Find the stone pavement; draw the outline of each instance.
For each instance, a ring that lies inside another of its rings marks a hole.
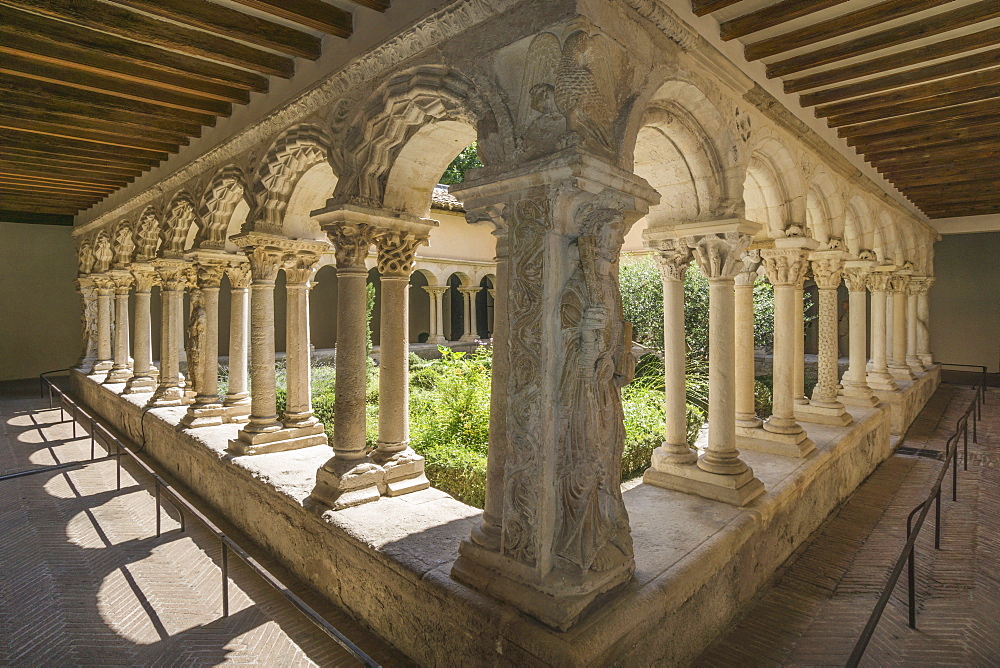
[[[908,513],[925,498],[942,463],[938,458],[958,418],[973,398],[970,389],[942,384],[911,427],[896,453],[883,463],[780,569],[771,584],[730,628],[699,656],[696,666],[844,665],[874,606],[905,541],[905,526]],[[917,542],[917,631],[907,627],[907,597],[905,569],[861,663],[868,666],[903,665],[1000,666],[1000,391],[990,388],[979,427],[979,445],[972,444],[970,421],[969,471],[959,470],[958,502],[951,502],[951,472],[943,485],[941,550],[933,549],[933,507]]]
[[[121,492],[115,491],[115,463],[110,461],[67,470],[37,474],[0,483],[0,665],[30,666],[101,665],[213,665],[225,663],[281,666],[358,665],[357,661],[318,629],[235,557],[230,555],[230,618],[222,618],[219,542],[191,517],[183,534],[172,510],[164,514],[163,536],[155,537],[155,502],[150,481],[130,462],[123,467]],[[47,402],[25,394],[0,394],[0,473],[89,458],[90,441],[81,428],[73,439],[71,422],[60,422],[60,410],[46,410]],[[247,551],[382,665],[407,665],[404,658],[341,611],[316,596],[254,548]],[[206,514],[246,549],[252,546],[221,518]]]

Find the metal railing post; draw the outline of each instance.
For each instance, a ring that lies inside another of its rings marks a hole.
[[[958,476],[957,478],[958,466],[958,444],[956,439],[954,444],[952,468],[953,478],[953,502],[957,502],[957,484]]]
[[[228,546],[224,540],[220,540],[222,548],[221,555],[222,579],[222,583],[223,617],[229,617],[229,587],[228,564]]]
[[[161,494],[159,482],[155,481],[156,516],[156,536],[161,537]]]
[[[935,549],[940,549],[941,523],[941,491],[939,487],[935,499]]]

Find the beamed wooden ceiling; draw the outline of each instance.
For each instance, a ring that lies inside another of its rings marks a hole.
[[[721,39],[741,41],[747,61],[763,61],[768,78],[781,78],[786,93],[798,93],[802,106],[812,108],[852,147],[930,218],[1000,213],[1000,0],[692,0],[692,10],[699,15],[711,14],[719,21]]]
[[[230,116],[234,104],[248,104],[251,92],[266,93],[270,77],[291,78],[295,69],[295,58],[318,59],[325,34],[347,39],[352,33],[352,13],[321,0],[229,0],[221,3],[204,0],[0,0],[0,219],[33,222],[71,222],[72,215],[95,204],[200,135],[202,126],[213,126],[219,116]],[[354,4],[385,12],[390,0],[353,0]]]

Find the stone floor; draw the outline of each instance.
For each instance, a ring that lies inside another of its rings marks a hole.
[[[282,666],[359,665],[354,658],[324,635],[282,597],[234,557],[230,557],[230,618],[221,618],[221,582],[218,541],[190,517],[182,534],[174,517],[164,517],[163,536],[155,538],[155,503],[151,486],[135,465],[124,465],[121,492],[115,490],[115,463],[111,461],[0,482],[0,655],[0,665],[215,665],[225,663]],[[74,440],[71,422],[60,422],[60,413],[24,389],[8,387],[0,390],[0,474],[90,457],[90,441],[80,429]],[[259,552],[249,552],[346,635],[383,665],[408,665],[404,658],[339,610],[323,602]],[[239,534],[217,516],[209,517],[244,546]]]
[[[942,384],[911,427],[899,449],[805,542],[740,618],[695,662],[702,666],[844,665],[877,599],[905,539],[906,516],[925,496],[942,464],[936,457],[972,396],[971,390]],[[1000,665],[1000,391],[990,389],[979,430],[979,445],[969,443],[969,471],[959,471],[958,503],[951,502],[951,473],[946,477],[942,507],[942,539],[940,552],[933,549],[933,513],[917,541],[918,631],[907,628],[905,570],[862,661],[862,665]]]

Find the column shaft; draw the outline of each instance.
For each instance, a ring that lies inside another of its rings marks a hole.
[[[907,337],[905,362],[914,372],[919,373],[923,371],[922,365],[917,355],[917,330],[918,312],[917,303],[918,297],[916,292],[911,289],[906,293],[907,307]]]
[[[338,267],[338,306],[336,355],[334,449],[335,456],[346,461],[365,458],[366,408],[365,404],[367,323],[366,318],[367,297],[366,286],[367,273],[363,264],[359,267]]]
[[[231,297],[229,344],[229,365],[228,388],[224,403],[227,408],[227,420],[232,421],[243,421],[246,414],[249,409],[248,372],[249,291],[250,277],[249,267],[244,264],[239,264],[230,267],[227,271],[231,286],[230,299]]]
[[[885,272],[873,272],[869,277],[869,288],[871,292],[871,369],[867,376],[867,382],[873,390],[891,391],[899,388],[888,371],[886,352],[886,336],[887,290],[889,277]]]
[[[735,443],[735,359],[734,355],[735,337],[734,283],[732,278],[709,278],[709,428],[707,452],[698,462],[699,467],[709,472],[730,475],[738,474],[747,470],[746,464],[739,459]]]
[[[742,273],[737,279],[735,287],[735,396],[736,423],[738,427],[755,428],[762,424],[756,415],[754,388],[755,372],[754,319],[753,279],[757,274],[751,274],[746,278]]]
[[[104,371],[109,370],[113,364],[112,351],[112,305],[113,285],[108,278],[97,278],[97,360],[94,367],[94,371]]]
[[[279,430],[281,426],[276,413],[275,358],[274,312],[273,292],[275,280],[255,277],[251,286],[250,304],[251,308],[250,326],[250,343],[251,411],[248,425],[243,429],[249,433],[264,433]]]
[[[794,416],[795,377],[796,331],[796,310],[801,311],[801,302],[796,302],[796,291],[793,285],[774,285],[774,322],[772,416],[763,424],[766,430],[778,433],[799,433],[802,429],[796,422]]]
[[[804,363],[804,290],[803,281],[799,281],[794,290],[794,296],[796,307],[794,313],[794,330],[795,334],[794,343],[794,362],[793,395],[795,404],[807,404],[809,399],[805,396]]]
[[[125,393],[151,392],[156,388],[155,370],[152,364],[151,305],[151,289],[158,279],[157,275],[153,269],[147,265],[134,268],[133,273],[136,282],[135,303],[135,334],[133,352],[134,360],[132,377],[127,381]]]
[[[664,364],[665,398],[665,438],[663,446],[674,454],[693,461],[696,457],[693,451],[688,447],[686,439],[687,434],[686,369],[684,302],[683,284],[681,280],[664,277],[663,284],[664,312]]]
[[[130,273],[116,271],[114,276],[115,288],[115,295],[114,299],[115,309],[114,350],[114,363],[105,381],[106,384],[115,383],[125,383],[132,375],[129,354],[130,343],[129,336],[129,315],[128,310],[130,287],[134,282]]]
[[[390,455],[403,450],[407,447],[409,439],[408,396],[408,276],[395,276],[384,274],[381,278],[380,348],[378,452],[381,456]]]

